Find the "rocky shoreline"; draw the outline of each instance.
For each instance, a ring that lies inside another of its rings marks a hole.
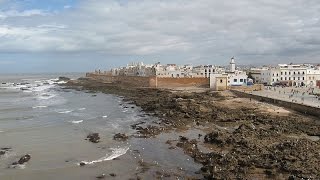
[[[119,84],[102,83],[91,79],[83,78],[66,83],[65,88],[69,88],[86,91],[90,93],[99,92],[123,96],[126,101],[142,108],[142,110],[159,118],[159,121],[153,123],[139,122],[130,126],[137,131],[135,137],[140,138],[155,137],[164,132],[183,132],[197,130],[202,132],[189,137],[184,135],[170,138],[167,142],[171,148],[180,148],[196,162],[202,164],[202,168],[195,173],[202,174],[204,179],[320,179],[320,143],[319,139],[320,133],[320,123],[319,119],[302,115],[292,112],[283,113],[280,108],[259,102],[238,98],[231,93],[178,91],[158,89],[126,87]]]

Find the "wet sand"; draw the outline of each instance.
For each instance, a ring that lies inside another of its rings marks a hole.
[[[201,168],[192,173],[190,171],[180,172],[179,176],[176,172],[168,171],[163,167],[163,171],[152,171],[153,166],[148,163],[144,164],[148,168],[139,174],[139,177],[163,177],[167,178],[180,177],[195,179],[201,178],[210,179],[299,179],[303,178],[320,179],[320,155],[319,151],[320,147],[320,118],[307,116],[279,107],[261,102],[236,97],[231,92],[206,92],[187,90],[172,90],[126,87],[116,84],[105,84],[93,80],[83,79],[79,81],[71,81],[67,84],[71,88],[92,92],[96,91],[124,96],[126,101],[141,107],[143,111],[158,118],[158,121],[150,122],[143,121],[132,125],[136,132],[134,138],[151,139],[162,139],[160,143],[168,145],[168,152],[176,150],[187,155],[188,159],[199,164]],[[166,155],[162,154],[164,159]]]

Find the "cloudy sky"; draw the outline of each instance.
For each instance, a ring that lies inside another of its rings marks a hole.
[[[305,62],[320,63],[320,5],[319,0],[179,0],[0,0],[0,73],[7,72],[41,72],[90,71],[96,68],[106,69],[111,67],[125,65],[129,62],[135,61],[171,63],[184,64],[213,64],[224,65],[228,63],[230,57],[234,56],[239,64],[269,64],[297,62]]]

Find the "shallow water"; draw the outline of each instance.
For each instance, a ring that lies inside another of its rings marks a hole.
[[[138,160],[142,160],[152,164],[153,169],[170,171],[182,174],[192,174],[199,169],[199,165],[196,164],[179,150],[168,150],[168,145],[165,144],[166,139],[161,137],[148,139],[131,138],[128,142],[118,142],[113,140],[113,135],[120,132],[131,136],[135,131],[131,129],[130,125],[142,121],[151,122],[157,119],[146,115],[138,107],[124,103],[121,97],[99,93],[94,94],[72,90],[65,90],[55,83],[55,76],[36,75],[28,76],[0,76],[0,148],[9,147],[13,149],[0,158],[0,179],[93,179],[100,174],[117,173],[116,179],[127,179],[135,175],[139,170]],[[31,160],[23,166],[12,169],[7,167],[25,154],[31,154]],[[100,134],[101,142],[96,144],[84,140],[90,132],[96,132]],[[146,173],[141,177],[152,178],[152,173]],[[81,161],[89,163],[84,167],[78,166]],[[117,157],[121,158],[118,160],[111,160]]]

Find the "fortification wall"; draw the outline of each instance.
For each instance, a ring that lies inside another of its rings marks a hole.
[[[150,77],[128,76],[112,76],[104,74],[87,73],[86,76],[87,77],[104,82],[105,83],[116,83],[127,86],[134,87],[144,87],[165,88],[184,87],[209,87],[209,78],[168,78]]]
[[[227,89],[233,90],[246,91],[260,91],[264,89],[264,85],[260,84],[255,84],[251,86],[231,86]]]
[[[209,87],[209,78],[156,78],[156,81],[154,78],[154,80],[156,83],[156,87],[161,88],[166,88],[183,87]]]

